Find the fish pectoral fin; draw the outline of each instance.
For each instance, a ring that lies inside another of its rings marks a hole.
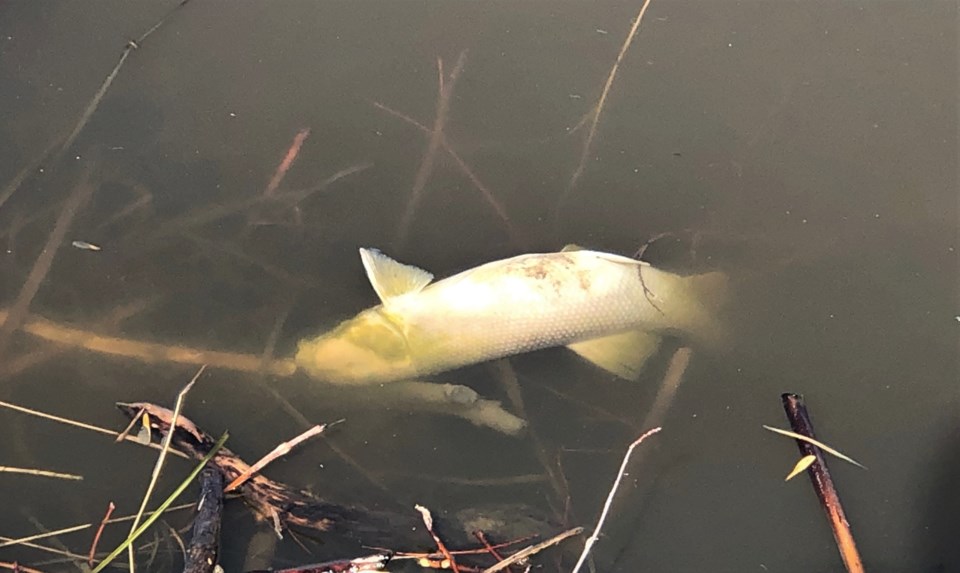
[[[407,265],[394,260],[376,249],[361,248],[360,253],[362,262],[371,285],[382,302],[386,305],[390,299],[401,295],[420,291],[433,280],[433,274],[412,265]]]
[[[658,349],[661,339],[658,335],[642,331],[629,331],[622,333],[571,344],[567,347],[585,359],[605,370],[627,380],[637,380],[645,363]]]

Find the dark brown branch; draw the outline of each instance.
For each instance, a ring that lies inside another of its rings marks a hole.
[[[196,516],[192,529],[191,539],[186,551],[186,557],[183,573],[212,573],[215,569],[218,560],[224,484],[222,475],[218,469],[209,465],[201,471],[200,478],[201,489]]]
[[[814,445],[802,440],[796,440],[802,456],[812,455],[817,459],[807,470],[822,507],[825,511],[846,569],[850,573],[864,573],[865,571],[847,519],[831,477],[822,451]],[[783,405],[788,419],[794,432],[816,440],[813,426],[801,397],[795,394],[786,393],[781,396]]]

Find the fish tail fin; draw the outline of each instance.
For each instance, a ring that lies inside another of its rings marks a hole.
[[[667,327],[691,338],[694,343],[713,348],[720,348],[726,345],[727,337],[727,329],[722,318],[723,313],[728,304],[731,294],[730,277],[725,273],[716,271],[695,275],[681,276],[647,267],[641,271],[651,301],[663,314]]]

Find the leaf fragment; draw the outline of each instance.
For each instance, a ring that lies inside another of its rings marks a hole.
[[[812,465],[816,460],[816,456],[812,455],[806,455],[799,460],[792,470],[786,477],[784,481],[788,481],[804,471]]]

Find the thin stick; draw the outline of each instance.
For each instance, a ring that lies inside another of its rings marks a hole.
[[[187,4],[190,0],[183,0],[172,9],[136,40],[127,42],[118,61],[88,104],[73,129],[63,141],[53,159],[54,163],[70,148],[97,109],[104,96],[132,51],[139,48],[141,43],[169,19],[175,11]],[[57,138],[35,159],[8,184],[0,195],[0,207],[8,200],[23,182],[28,174],[45,160],[58,146],[61,139]]]
[[[0,407],[9,409],[27,414],[33,416],[45,419],[91,431],[116,437],[124,437],[125,440],[156,449],[161,447],[156,444],[142,444],[136,437],[130,436],[124,436],[120,433],[93,425],[57,416],[10,403],[2,401],[0,401]],[[181,452],[171,449],[171,453],[180,457],[187,458],[187,456]]]
[[[80,481],[84,479],[83,476],[74,474],[62,473],[45,470],[4,466],[0,466],[0,473],[12,473],[32,475],[40,477],[47,477],[59,479]]]
[[[64,238],[77,212],[93,193],[95,187],[90,180],[94,166],[91,160],[84,170],[80,182],[67,199],[57,220],[18,295],[10,309],[5,315],[4,320],[0,328],[0,363],[4,362],[4,357],[12,335],[20,326],[26,318],[30,306],[41,284],[50,270],[59,246],[63,243]]]
[[[62,137],[55,137],[42,152],[26,165],[24,166],[4,188],[0,193],[0,208],[13,194],[27,177],[39,168],[42,163],[53,150],[62,143]]]
[[[115,79],[121,68],[132,51],[139,48],[141,43],[167,21],[174,12],[186,4],[190,0],[183,0],[136,40],[128,42],[122,52],[118,62],[105,79],[101,86],[89,103],[73,130],[65,140],[60,153],[67,151],[85,126],[98,107],[107,90]]]
[[[131,537],[137,529],[153,491],[159,479],[167,454],[170,450],[174,431],[169,431],[163,440],[160,453],[153,469],[151,477],[137,513],[131,525],[130,533]],[[194,376],[178,394],[172,416],[171,429],[175,427],[187,394],[207,367],[201,366]],[[134,571],[134,550],[131,543],[128,547],[128,559],[131,573]]]
[[[817,459],[807,470],[821,505],[828,518],[836,543],[846,569],[850,573],[861,573],[865,572],[852,532],[827,466],[825,457],[820,449],[805,440],[797,440],[798,447],[802,455],[813,455]],[[813,426],[801,397],[795,394],[785,393],[781,397],[784,409],[792,427],[796,433],[816,439]]]
[[[637,32],[641,22],[651,0],[645,0],[625,40],[609,73],[597,104],[592,114],[592,119],[588,134],[583,147],[577,168],[574,172],[568,186],[568,192],[576,186],[584,170],[588,155],[592,150],[597,131],[599,121],[608,96],[618,71],[619,67]]]
[[[68,527],[53,531],[45,532],[19,538],[3,538],[0,548],[19,545],[26,545],[33,541],[67,534],[85,530],[94,526],[94,523],[86,523]],[[177,511],[194,507],[195,503],[192,502],[165,508],[164,511]],[[134,515],[108,519],[106,524],[120,523],[134,519]],[[146,515],[153,515],[157,511],[149,511]],[[57,551],[48,548],[44,548],[48,550]]]
[[[310,128],[303,128],[298,131],[280,164],[278,166],[273,176],[262,194],[268,197],[273,196],[288,171],[292,166],[296,159],[303,144],[311,132]]]
[[[487,203],[493,208],[502,222],[510,238],[518,247],[522,247],[526,244],[520,237],[518,232],[511,223],[510,218],[505,208],[489,187],[484,184],[453,147],[446,135],[442,134],[440,143],[444,150],[454,161],[460,170],[482,195]],[[412,125],[426,134],[432,134],[431,129],[412,118],[379,102],[371,102],[374,106]]]
[[[111,501],[108,505],[106,512],[96,532],[91,545],[88,556],[88,564],[91,569],[94,565],[96,550],[98,544],[104,529],[115,508],[115,504]]]
[[[9,569],[15,572],[30,573],[45,573],[45,572],[25,566],[21,565],[16,562],[6,562],[0,561],[0,568]]]
[[[409,232],[409,228],[421,200],[423,191],[428,180],[432,173],[437,153],[441,143],[443,131],[447,121],[450,102],[455,86],[465,64],[466,51],[462,51],[453,70],[451,71],[448,82],[442,86],[442,90],[438,94],[438,100],[435,119],[428,145],[416,174],[410,197],[401,221],[398,239],[401,245],[405,243]]]
[[[593,546],[599,538],[602,527],[606,519],[616,493],[618,489],[633,450],[648,437],[662,430],[659,426],[648,431],[642,435],[629,446],[625,454],[619,469],[618,474],[604,504],[599,520],[592,534],[587,539],[583,550],[575,566],[571,573],[578,573],[582,566],[585,562]]]
[[[278,445],[270,452],[248,468],[234,479],[231,483],[226,486],[223,492],[229,492],[235,489],[247,481],[255,474],[259,472],[267,465],[278,458],[289,453],[295,447],[306,440],[323,432],[328,426],[326,423],[319,425],[315,425],[294,438]]]
[[[548,547],[555,545],[570,537],[577,535],[583,532],[583,527],[576,527],[565,531],[549,539],[516,552],[506,559],[482,571],[482,573],[495,573],[502,570],[519,561],[524,560]]]
[[[570,500],[569,488],[565,477],[558,471],[539,434],[531,425],[528,430],[531,441],[536,453],[537,458],[552,486],[558,502],[563,503]],[[522,419],[530,420],[525,408],[522,390],[515,372],[507,357],[490,363],[489,367],[497,374],[497,378],[506,392],[513,411]],[[566,518],[566,515],[558,515],[562,518]]]
[[[688,346],[677,349],[672,357],[653,403],[648,412],[641,427],[652,427],[661,426],[683,380],[684,375],[692,356],[692,351]]]

